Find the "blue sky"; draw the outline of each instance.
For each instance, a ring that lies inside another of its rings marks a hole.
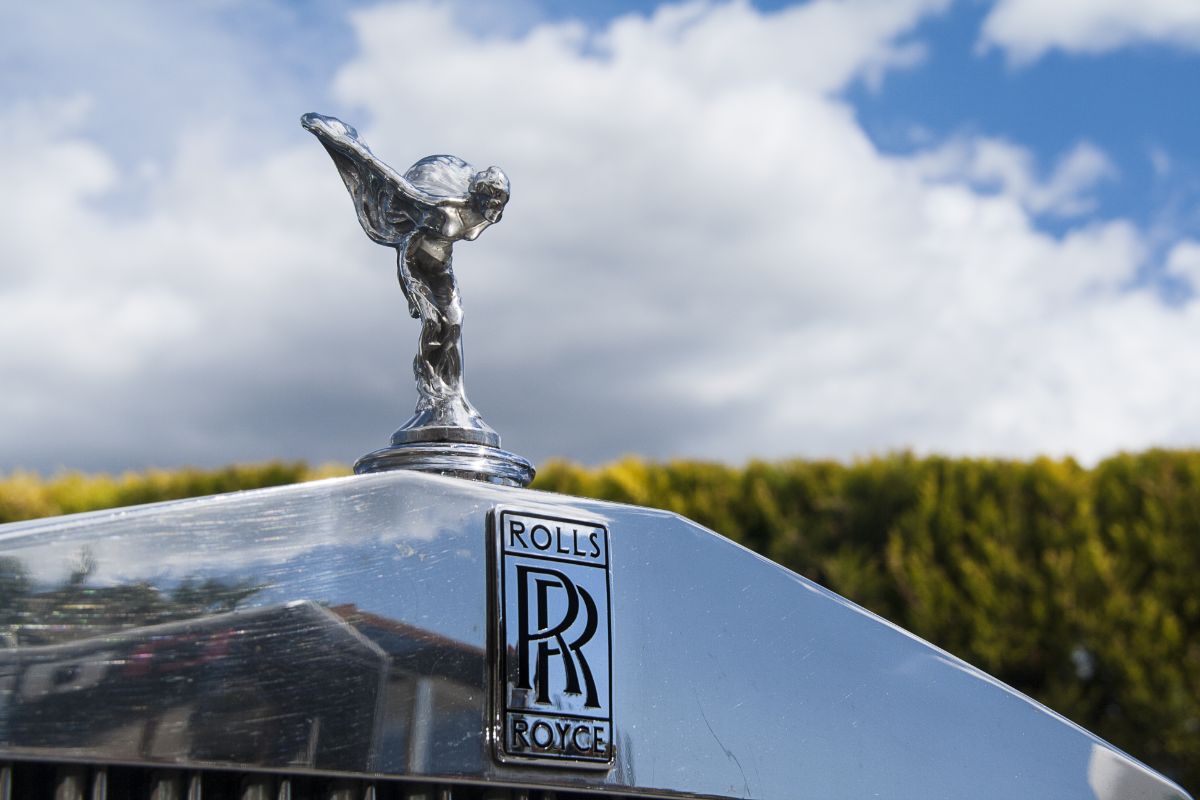
[[[632,452],[658,458],[847,457],[894,449],[1024,457],[1044,453],[1094,460],[1116,450],[1200,442],[1200,371],[1190,344],[1200,333],[1200,109],[1200,7],[1184,2],[914,0],[789,3],[282,3],[7,5],[0,15],[0,304],[0,370],[8,389],[0,397],[0,469],[120,469],[283,457],[348,461],[380,444],[407,415],[413,396],[406,366],[415,339],[383,252],[362,237],[330,163],[296,123],[303,111],[334,113],[359,127],[377,152],[398,168],[438,150],[505,167],[515,188],[505,222],[459,252],[472,399],[513,448],[538,460],[558,455],[593,463]]]
[[[1002,137],[1029,147],[1043,171],[1081,139],[1093,142],[1111,157],[1119,174],[1097,186],[1095,216],[1125,217],[1147,227],[1166,226],[1163,236],[1200,233],[1200,165],[1196,132],[1200,127],[1200,62],[1193,51],[1173,46],[1135,45],[1096,55],[1050,52],[1029,64],[1013,64],[999,48],[980,52],[979,32],[991,6],[983,3],[961,3],[921,23],[912,35],[928,45],[928,58],[916,68],[891,74],[882,90],[872,91],[859,84],[848,92],[866,129],[880,147],[893,152],[910,152],[922,142],[913,142],[912,132],[919,129],[935,140],[966,131]],[[1063,228],[1051,218],[1038,221],[1057,233]]]

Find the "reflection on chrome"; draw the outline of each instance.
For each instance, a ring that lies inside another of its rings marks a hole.
[[[298,603],[134,628],[62,644],[19,647],[0,653],[0,674],[6,686],[2,736],[23,756],[96,751],[113,760],[187,760],[201,763],[238,761],[248,758],[267,767],[295,765],[335,770],[359,768],[369,757],[373,741],[379,689],[386,674],[387,655],[335,615],[311,603]]]
[[[309,601],[193,617],[167,624],[121,627],[143,615],[114,598],[157,595],[145,584],[90,590],[72,586],[87,602],[70,602],[69,589],[25,597],[17,611],[29,621],[13,627],[14,647],[0,651],[0,738],[21,745],[13,751],[28,756],[86,751],[102,753],[109,760],[184,760],[189,763],[250,763],[261,766],[397,773],[452,773],[475,766],[481,742],[478,678],[485,668],[485,651],[399,621],[365,612],[351,603],[327,608]],[[55,621],[87,611],[100,635],[78,638],[89,623]],[[454,742],[454,747],[433,747],[433,742]]]

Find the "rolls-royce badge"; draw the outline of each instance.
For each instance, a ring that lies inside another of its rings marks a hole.
[[[493,512],[492,525],[495,564],[492,603],[498,614],[493,646],[496,755],[503,761],[544,763],[548,765],[607,768],[614,758],[612,705],[610,575],[608,529],[601,523],[500,507]]]

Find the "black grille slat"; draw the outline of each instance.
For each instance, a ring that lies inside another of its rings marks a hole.
[[[75,765],[62,765],[56,768],[54,800],[87,800],[88,787],[88,776],[86,767]]]
[[[0,763],[0,800],[606,800],[616,800],[615,796],[495,786],[477,786],[462,784],[425,784],[401,780],[336,779],[296,775],[242,772],[214,769],[193,771],[145,767],[14,761]]]

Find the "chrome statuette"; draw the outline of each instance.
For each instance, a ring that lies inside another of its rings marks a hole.
[[[463,311],[452,263],[452,245],[461,240],[473,241],[484,229],[500,220],[510,193],[508,177],[497,166],[478,171],[456,156],[436,155],[420,159],[402,175],[375,156],[354,128],[335,118],[309,112],[300,119],[304,128],[314,134],[329,152],[353,200],[360,224],[374,242],[396,248],[399,281],[412,317],[422,320],[419,347],[413,363],[418,399],[413,416],[392,435],[390,446],[365,455],[354,465],[357,474],[404,468],[525,487],[535,473],[529,461],[500,449],[500,436],[487,424],[465,396],[462,337]]]

